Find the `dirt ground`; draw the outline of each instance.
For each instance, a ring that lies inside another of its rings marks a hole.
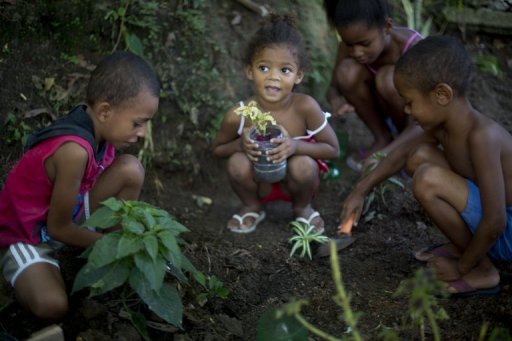
[[[278,202],[267,205],[267,217],[253,233],[245,235],[230,233],[225,227],[227,220],[239,208],[239,202],[229,188],[221,160],[214,159],[207,148],[194,151],[201,164],[199,175],[173,171],[165,164],[157,163],[148,170],[146,186],[140,199],[166,209],[191,230],[183,237],[192,245],[185,252],[198,269],[208,275],[216,275],[230,291],[227,300],[213,299],[201,306],[188,293],[185,297],[184,329],[179,331],[163,330],[161,323],[149,329],[152,340],[255,340],[258,320],[267,309],[280,306],[293,298],[306,299],[310,302],[303,310],[304,316],[315,325],[334,335],[343,336],[348,329],[340,316],[342,312],[332,299],[335,292],[328,258],[309,260],[297,257],[289,258],[291,246],[287,241],[292,234],[288,224],[293,219],[290,205]],[[412,196],[407,180],[403,179],[406,188],[387,192],[386,201],[373,208],[380,214],[368,222],[361,221],[354,231],[356,243],[339,253],[343,281],[352,298],[352,308],[361,314],[358,326],[365,340],[375,340],[384,327],[398,330],[408,311],[407,298],[393,296],[401,281],[410,278],[421,265],[412,258],[412,251],[420,247],[444,241]],[[494,297],[438,300],[450,318],[439,323],[443,340],[477,340],[482,323],[489,322],[490,329],[498,327],[507,328],[512,332],[512,264],[499,262],[502,292]],[[67,340],[140,340],[139,336],[127,320],[119,316],[121,307],[115,293],[89,299],[84,291],[71,297],[71,310],[61,324]],[[502,79],[478,71],[472,83],[470,97],[477,108],[502,124],[512,133],[512,72],[507,68]],[[328,236],[334,235],[341,202],[359,176],[339,161],[341,178],[322,182],[320,191],[314,203],[326,222]],[[21,340],[44,326],[22,310],[4,286],[0,292],[0,332],[4,331]],[[483,37],[467,36],[468,50],[475,55],[482,51],[495,53],[505,67],[512,53],[510,39],[501,37]],[[353,148],[370,142],[365,128],[353,114],[343,121],[331,122],[335,128],[349,133],[349,146]],[[77,258],[79,250],[64,248],[59,255],[66,281],[71,285],[73,277],[83,262]],[[5,64],[0,64],[3,83],[13,85],[0,96],[1,103],[8,108],[24,89],[15,79],[3,79],[7,74],[12,75]],[[21,47],[17,67],[21,70],[24,62],[44,65],[39,54],[31,55],[30,50]],[[405,340],[420,339],[417,331],[402,331],[401,338]],[[199,205],[195,196],[204,196],[212,199],[212,205]],[[3,160],[11,160],[9,148],[2,146]],[[58,53],[43,47],[44,52]],[[427,329],[427,340],[433,336]],[[1,114],[8,112],[0,105]]]

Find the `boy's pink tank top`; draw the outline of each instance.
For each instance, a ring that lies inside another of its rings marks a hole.
[[[44,165],[45,160],[52,155],[63,143],[70,142],[77,143],[87,150],[89,158],[80,188],[80,194],[83,195],[91,189],[100,173],[112,163],[115,155],[115,149],[111,144],[107,144],[102,160],[97,162],[94,157],[94,152],[88,141],[78,136],[65,135],[46,139],[28,150],[9,173],[3,189],[0,193],[0,248],[19,242],[35,245],[40,243],[40,227],[45,224],[50,203],[53,188],[53,184],[48,178]]]

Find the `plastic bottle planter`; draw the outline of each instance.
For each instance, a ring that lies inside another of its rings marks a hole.
[[[282,137],[282,132],[278,126],[273,125],[269,125],[266,130],[266,134],[262,135],[253,128],[250,129],[249,134],[250,138],[258,144],[258,148],[262,153],[258,160],[253,163],[253,167],[256,179],[261,182],[272,183],[281,181],[285,177],[287,168],[287,160],[277,163],[273,163],[267,160],[266,151],[277,147],[277,145],[269,142],[273,138]]]

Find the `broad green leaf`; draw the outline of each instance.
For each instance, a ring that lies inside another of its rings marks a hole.
[[[161,258],[157,258],[154,262],[147,254],[141,253],[136,254],[134,259],[136,265],[138,269],[143,275],[150,284],[151,289],[158,291],[161,287],[164,279],[166,266],[165,261]]]
[[[166,264],[167,272],[168,273],[173,276],[177,279],[182,283],[188,284],[188,280],[181,270],[177,268],[171,263],[168,263]]]
[[[111,227],[117,225],[121,220],[120,216],[117,215],[113,210],[108,207],[101,207],[94,211],[88,220],[82,225],[86,227],[100,228],[102,229]]]
[[[120,240],[118,244],[117,250],[116,259],[120,259],[138,252],[143,249],[144,245],[142,240],[139,236],[126,233],[122,235]]]
[[[156,220],[155,219],[150,213],[148,210],[144,210],[143,215],[143,220],[142,220],[144,224],[148,229],[148,230],[152,230],[156,224]]]
[[[104,273],[106,273],[106,268],[98,268],[94,266],[91,266],[90,262],[89,262],[81,268],[75,277],[72,290],[72,294],[87,287],[89,287],[99,280],[100,280]]]
[[[166,231],[158,233],[161,243],[167,251],[163,253],[166,255],[168,261],[170,262],[179,269],[181,269],[181,251],[177,242],[177,241],[171,232]]]
[[[91,287],[91,292],[90,296],[95,296],[103,294],[112,290],[124,284],[128,279],[130,273],[130,269],[126,262],[116,262],[104,267],[106,270],[103,274],[101,278],[97,283],[101,283],[101,285],[96,286],[94,283]]]
[[[183,232],[186,232],[191,231],[183,225],[177,221],[173,219],[158,219],[158,224],[163,228],[171,230],[176,235]]]
[[[124,204],[124,202],[123,201],[112,197],[100,203],[104,206],[109,208],[113,211],[117,212],[123,208]]]
[[[113,264],[99,268],[92,266],[88,263],[80,270],[75,278],[72,290],[73,293],[87,287],[91,287],[91,296],[101,294],[113,289],[124,284],[128,280],[129,270],[128,265],[118,262]]]
[[[143,44],[142,43],[138,36],[132,33],[129,33],[125,34],[125,41],[126,45],[130,51],[140,56],[143,56],[144,50]]]
[[[154,313],[169,323],[178,327],[181,328],[183,309],[182,301],[175,287],[167,283],[163,284],[159,292],[152,290],[150,285],[139,271],[135,269],[130,275],[129,281],[131,286]]]
[[[89,254],[88,261],[92,267],[99,268],[116,261],[116,252],[121,236],[120,232],[113,232],[104,235],[93,245],[92,250]]]
[[[149,341],[151,340],[147,328],[147,323],[145,317],[141,314],[130,309],[127,309],[128,315],[129,313],[129,318],[132,323],[137,330],[143,338],[144,340]]]
[[[206,280],[204,274],[196,269],[195,267],[185,255],[181,254],[181,261],[182,269],[191,273],[193,277],[197,282],[203,286],[207,285],[206,284]]]
[[[158,255],[158,242],[157,238],[153,235],[146,235],[143,239],[144,244],[147,252],[150,256],[152,260],[156,259]]]
[[[144,233],[145,229],[143,224],[130,218],[129,216],[123,216],[121,224],[122,224],[123,228],[124,229],[132,233],[139,235],[143,233]]]

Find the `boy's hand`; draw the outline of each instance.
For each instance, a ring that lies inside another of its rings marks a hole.
[[[258,146],[254,141],[250,139],[249,134],[248,132],[250,128],[244,128],[243,131],[241,138],[241,145],[242,151],[246,153],[247,156],[252,162],[256,162],[261,154],[261,153],[258,149],[257,150]]]
[[[343,203],[342,208],[340,215],[340,226],[344,227],[347,221],[352,220],[353,222],[353,226],[357,226],[359,220],[363,209],[364,203],[364,195],[355,190],[354,189],[347,197]],[[346,230],[340,232],[346,233],[350,235],[352,231],[344,229]],[[350,230],[352,227],[350,225]]]

